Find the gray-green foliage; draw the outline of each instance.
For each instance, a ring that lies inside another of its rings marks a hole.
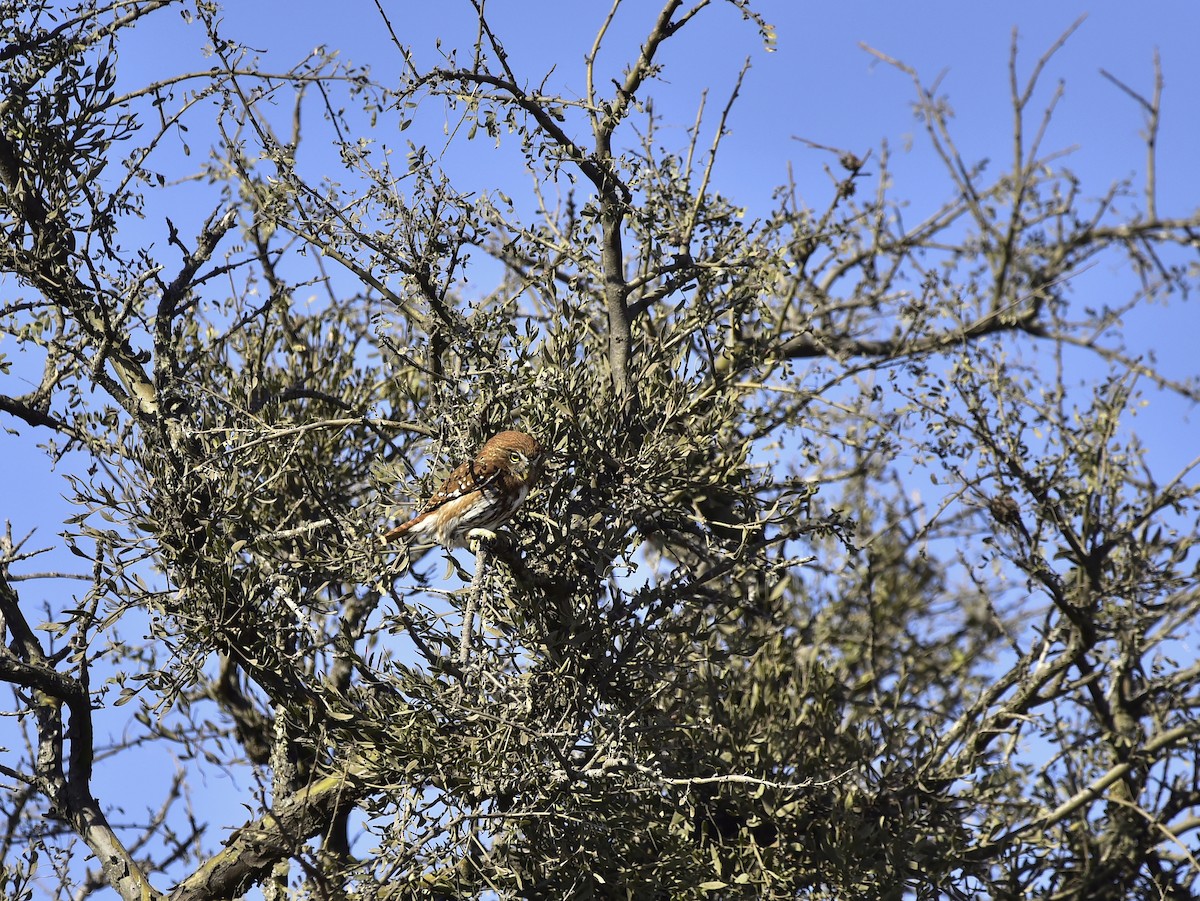
[[[249,49],[270,36],[225,34],[217,8],[145,0],[121,5],[0,4],[3,333],[45,366],[30,391],[7,385],[0,405],[10,441],[38,441],[69,475],[77,515],[28,541],[17,511],[0,567],[0,676],[14,688],[1,771],[9,816],[0,844],[7,895],[30,898],[39,859],[53,860],[56,897],[111,885],[124,897],[228,898],[260,883],[269,897],[977,897],[1192,897],[1197,889],[1197,666],[1179,654],[1196,639],[1195,472],[1154,473],[1132,419],[1144,390],[1196,400],[1197,390],[1124,350],[1118,318],[1140,304],[1186,294],[1198,220],[1161,218],[1153,205],[1091,199],[1039,145],[1030,95],[1014,70],[1014,111],[1031,135],[997,176],[958,157],[945,103],[912,73],[929,143],[948,171],[947,203],[919,225],[905,226],[885,149],[838,155],[828,206],[810,208],[789,185],[756,217],[723,193],[712,164],[726,120],[719,111],[668,139],[652,109],[662,43],[688,41],[690,17],[720,12],[670,1],[629,47],[620,81],[589,59],[573,93],[547,94],[503,47],[503,16],[482,15],[476,44],[443,48],[442,67],[425,69],[397,42],[398,78],[376,78],[321,48],[287,72],[266,72]],[[555,452],[548,477],[492,551],[476,585],[486,632],[465,664],[457,659],[460,595],[438,593],[439,554],[384,547],[379,528],[496,429],[528,429]],[[211,44],[211,69],[115,91],[126,33],[183,11],[193,40]],[[182,767],[166,798],[93,796],[92,761],[146,743],[169,747]],[[519,194],[459,184],[424,134],[446,125],[448,144],[493,143],[529,187]],[[213,767],[243,773],[250,813],[232,837],[191,817],[184,790]],[[52,541],[82,557],[75,598],[21,578],[28,554]],[[1088,305],[1071,294],[1071,275],[1095,259],[1134,270],[1142,290]],[[147,212],[188,185],[190,207],[165,220]],[[748,3],[729,1],[769,45],[775,33]],[[1097,377],[1084,386],[1067,373],[1085,357]]]

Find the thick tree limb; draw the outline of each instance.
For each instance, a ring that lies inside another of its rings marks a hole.
[[[210,859],[192,875],[179,884],[168,896],[172,901],[212,901],[238,896],[269,875],[276,863],[293,855],[307,840],[324,832],[333,820],[351,807],[366,794],[366,787],[353,782],[347,774],[335,774],[320,779],[282,801],[272,812],[240,828],[226,844],[225,849]]]
[[[34,782],[48,799],[57,815],[67,820],[96,856],[108,882],[126,901],[143,900],[162,897],[149,884],[144,873],[109,823],[103,809],[92,794],[90,784],[94,752],[90,694],[82,682],[55,670],[38,642],[18,604],[18,596],[0,570],[0,624],[12,637],[11,647],[0,647],[0,679],[31,689],[33,709],[38,723],[38,752]],[[63,726],[61,708],[64,703],[71,714],[66,732],[71,747],[65,770],[62,750]]]
[[[59,432],[71,434],[72,430],[68,427],[66,423],[44,411],[31,406],[15,398],[0,395],[0,412],[6,413],[22,420],[32,426],[47,427]]]

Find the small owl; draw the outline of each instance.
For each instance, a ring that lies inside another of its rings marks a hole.
[[[466,536],[473,529],[492,530],[507,521],[522,504],[540,475],[543,452],[537,441],[529,435],[518,431],[503,431],[487,441],[472,461],[461,464],[429,499],[415,517],[383,534],[386,541],[394,541],[406,536],[429,535],[438,543],[448,548],[467,546]]]

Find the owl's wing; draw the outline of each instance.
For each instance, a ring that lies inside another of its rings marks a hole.
[[[437,509],[447,503],[474,491],[488,488],[501,476],[502,468],[493,462],[476,460],[462,464],[453,471],[446,481],[428,500],[421,510],[423,514]]]

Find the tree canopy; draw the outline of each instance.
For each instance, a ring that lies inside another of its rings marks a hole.
[[[10,687],[0,725],[0,882],[6,897],[227,899],[257,889],[266,898],[1192,898],[1200,894],[1200,670],[1196,650],[1198,460],[1161,472],[1136,418],[1149,398],[1198,399],[1197,376],[1165,370],[1126,334],[1126,320],[1151,304],[1179,311],[1195,281],[1200,214],[1160,201],[1156,181],[1162,74],[1148,93],[1114,79],[1148,151],[1108,185],[1086,185],[1044,137],[1060,93],[1042,87],[1063,43],[1010,61],[1011,127],[991,160],[960,153],[949,97],[905,61],[868,51],[912,86],[919,145],[943,169],[942,197],[914,222],[889,147],[814,146],[829,181],[819,202],[787,178],[771,198],[738,198],[723,189],[718,163],[741,90],[705,97],[695,121],[664,120],[665,47],[686,46],[700,18],[726,14],[773,50],[776,32],[750,0],[679,0],[597,9],[593,48],[548,74],[504,49],[519,23],[476,0],[475,41],[415,52],[387,3],[367,25],[391,37],[389,59],[347,62],[328,46],[276,72],[255,53],[271,36],[233,33],[212,2],[0,3],[1,442],[32,447],[65,478],[71,513],[56,525],[13,510],[0,545],[0,678]],[[552,451],[545,478],[505,531],[478,556],[392,546],[380,534],[494,432],[526,430]],[[121,75],[125,42],[168,16],[210,54],[208,66],[132,84]],[[235,820],[206,822],[191,801],[220,772],[244,790]],[[166,777],[101,792],[99,766],[151,767]],[[495,153],[503,188],[463,176],[464,147]],[[47,546],[69,549],[76,569],[44,571]],[[1122,277],[1077,289],[1093,266]],[[640,22],[636,40],[619,40],[616,19]],[[479,609],[479,634],[463,630],[466,606]]]

